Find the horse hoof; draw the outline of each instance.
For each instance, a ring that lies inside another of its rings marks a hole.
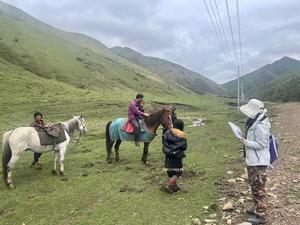
[[[112,162],[112,160],[110,159],[108,159],[106,160],[108,164],[111,164]]]
[[[146,166],[150,166],[150,164],[148,160],[144,160],[146,161],[143,161],[143,164]]]
[[[61,171],[59,174],[61,174],[59,175],[63,177],[67,175],[66,173]]]
[[[9,189],[11,189],[11,190],[16,188],[16,187],[13,183],[9,183],[11,184],[8,184]]]
[[[37,170],[41,170],[42,168],[42,164],[40,162],[36,162],[35,165],[34,165]]]
[[[52,172],[51,170],[52,175],[57,175],[57,171],[53,169]]]
[[[117,163],[118,162],[120,161],[120,158],[117,158],[115,159]]]

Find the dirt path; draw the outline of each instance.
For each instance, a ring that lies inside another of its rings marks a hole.
[[[300,224],[300,103],[291,103],[289,104],[283,104],[276,107],[275,112],[278,116],[274,118],[273,127],[280,140],[280,161],[275,165],[274,169],[270,175],[270,181],[268,185],[269,189],[275,196],[270,196],[269,200],[270,204],[269,216],[270,224],[275,225],[295,225]]]
[[[300,225],[300,103],[289,103],[275,106],[271,111],[272,119],[273,132],[279,138],[280,152],[280,160],[274,164],[274,169],[269,171],[269,179],[267,183],[268,205],[268,221],[267,225]],[[224,186],[222,187],[225,198],[221,199],[221,203],[225,204],[231,201],[234,205],[234,209],[229,212],[223,212],[223,224],[239,224],[246,221],[245,210],[253,207],[251,196],[247,182],[247,178],[245,174],[241,173],[241,166],[242,158],[239,162],[235,162],[235,165],[230,167],[231,171],[228,171],[228,176],[224,181]]]

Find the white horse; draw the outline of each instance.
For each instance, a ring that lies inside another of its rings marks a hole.
[[[49,151],[54,150],[54,163],[53,174],[56,174],[58,164],[61,164],[59,169],[60,175],[65,175],[64,170],[64,159],[68,144],[70,143],[70,139],[74,133],[77,128],[80,132],[80,135],[85,134],[87,130],[84,118],[81,116],[73,116],[73,118],[65,122],[60,123],[64,129],[66,140],[62,142],[55,145],[42,146],[37,132],[34,127],[20,127],[10,131],[6,132],[3,137],[3,152],[2,158],[3,174],[4,180],[10,189],[14,189],[15,187],[12,178],[12,171],[15,164],[25,150],[30,150],[37,153],[41,153]]]

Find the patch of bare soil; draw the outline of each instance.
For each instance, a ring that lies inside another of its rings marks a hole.
[[[300,224],[300,103],[289,103],[275,106],[271,111],[277,115],[272,117],[273,133],[278,136],[279,140],[280,154],[280,159],[274,164],[274,168],[270,170],[267,183],[268,207],[267,213],[268,225],[296,225]],[[224,210],[221,224],[238,224],[246,221],[247,217],[245,211],[252,208],[253,204],[250,191],[247,182],[247,174],[233,168],[227,172],[227,177],[223,180],[221,188],[223,192],[224,197],[219,200],[222,207],[229,202],[233,202],[233,208],[229,211]]]

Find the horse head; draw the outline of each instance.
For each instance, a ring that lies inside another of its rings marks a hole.
[[[168,128],[168,129],[172,127],[173,123],[172,125],[172,115],[174,111],[174,108],[171,106],[165,106],[164,108],[163,106],[162,112],[162,116],[160,122],[160,123],[163,127]]]
[[[87,128],[86,126],[84,117],[81,115],[79,116],[73,116],[73,118],[77,120],[77,128],[79,131],[81,136],[82,135],[87,133]]]

